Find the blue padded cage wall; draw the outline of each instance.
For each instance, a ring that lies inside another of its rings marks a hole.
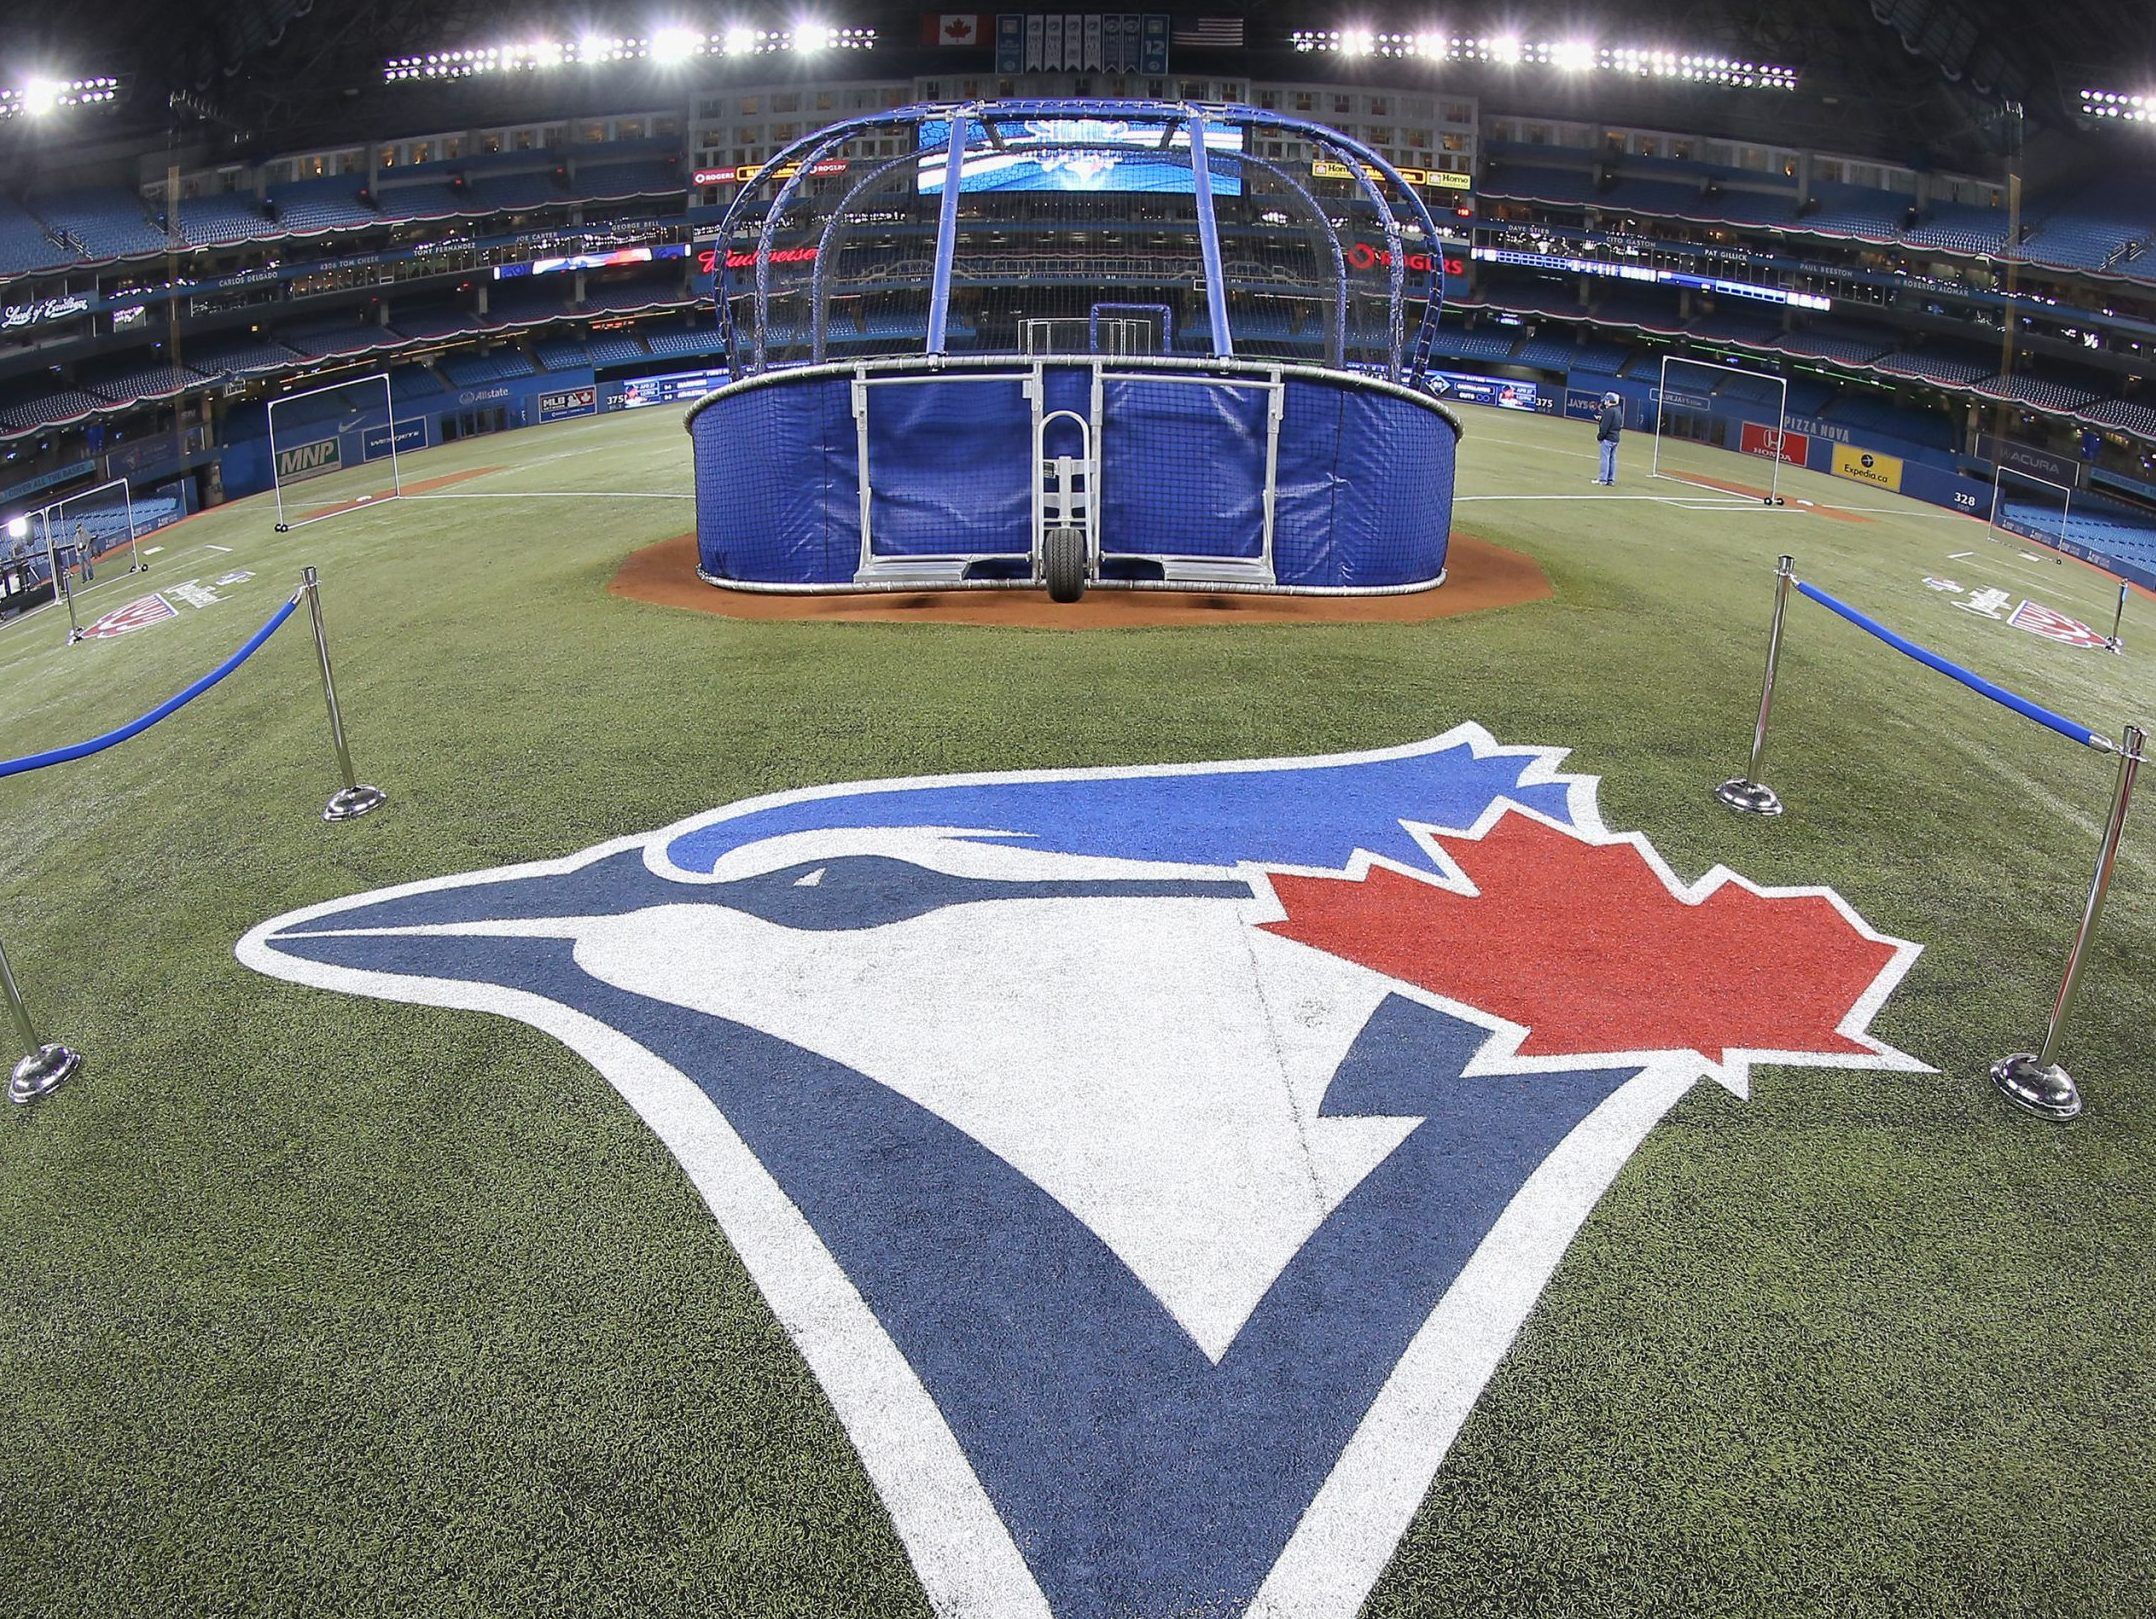
[[[1435,224],[1421,198],[1374,152],[1326,127],[1249,107],[1141,101],[1017,101],[902,108],[834,124],[780,152],[735,199],[719,230],[714,297],[732,379],[692,410],[701,575],[715,585],[807,591],[1039,584],[1082,541],[1086,585],[1364,593],[1424,589],[1443,581],[1459,424],[1422,386],[1441,299]]]

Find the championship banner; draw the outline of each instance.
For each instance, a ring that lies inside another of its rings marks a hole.
[[[1808,465],[1809,439],[1804,435],[1783,430],[1779,433],[1763,424],[1746,421],[1740,424],[1740,448],[1743,453],[1766,458],[1775,458],[1778,447],[1780,460],[1786,464],[1801,467]]]
[[[996,70],[1000,73],[1082,71],[1166,73],[1171,35],[1170,17],[1165,14],[998,14],[995,19]],[[1458,184],[1464,188],[1468,178],[1459,175]],[[950,19],[937,15],[939,27]]]
[[[1168,70],[1170,35],[1170,18],[1164,14],[1146,14],[1142,20],[1138,71],[1145,74],[1165,74]]]
[[[1832,471],[1834,475],[1893,492],[1900,492],[1904,464],[1900,458],[1847,445],[1836,445],[1833,456]]]
[[[322,475],[342,469],[340,441],[332,437],[280,450],[276,455],[275,475],[279,482],[290,483]]]

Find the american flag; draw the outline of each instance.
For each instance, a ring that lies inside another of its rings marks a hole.
[[[1206,48],[1242,48],[1245,43],[1245,22],[1240,17],[1200,17],[1174,21],[1170,39],[1173,45]]]

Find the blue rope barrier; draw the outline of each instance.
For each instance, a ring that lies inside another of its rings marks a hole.
[[[1853,608],[1800,579],[1795,584],[1800,593],[1906,655],[2003,706],[2078,743],[2106,752],[2118,751],[2109,739],[1982,677],[1909,640]]]
[[[0,779],[91,756],[129,739],[177,711],[231,674],[267,641],[298,606],[298,596],[291,599],[223,663],[169,699],[125,725],[100,736],[71,745],[0,762]]]

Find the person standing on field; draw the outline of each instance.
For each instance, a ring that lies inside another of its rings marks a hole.
[[[1598,420],[1597,439],[1600,454],[1599,473],[1594,481],[1601,486],[1614,486],[1618,445],[1623,426],[1622,402],[1619,395],[1612,391],[1604,395]]]
[[[79,574],[82,581],[88,583],[94,580],[91,551],[92,541],[84,524],[78,521],[75,531],[75,546],[77,554]]]

